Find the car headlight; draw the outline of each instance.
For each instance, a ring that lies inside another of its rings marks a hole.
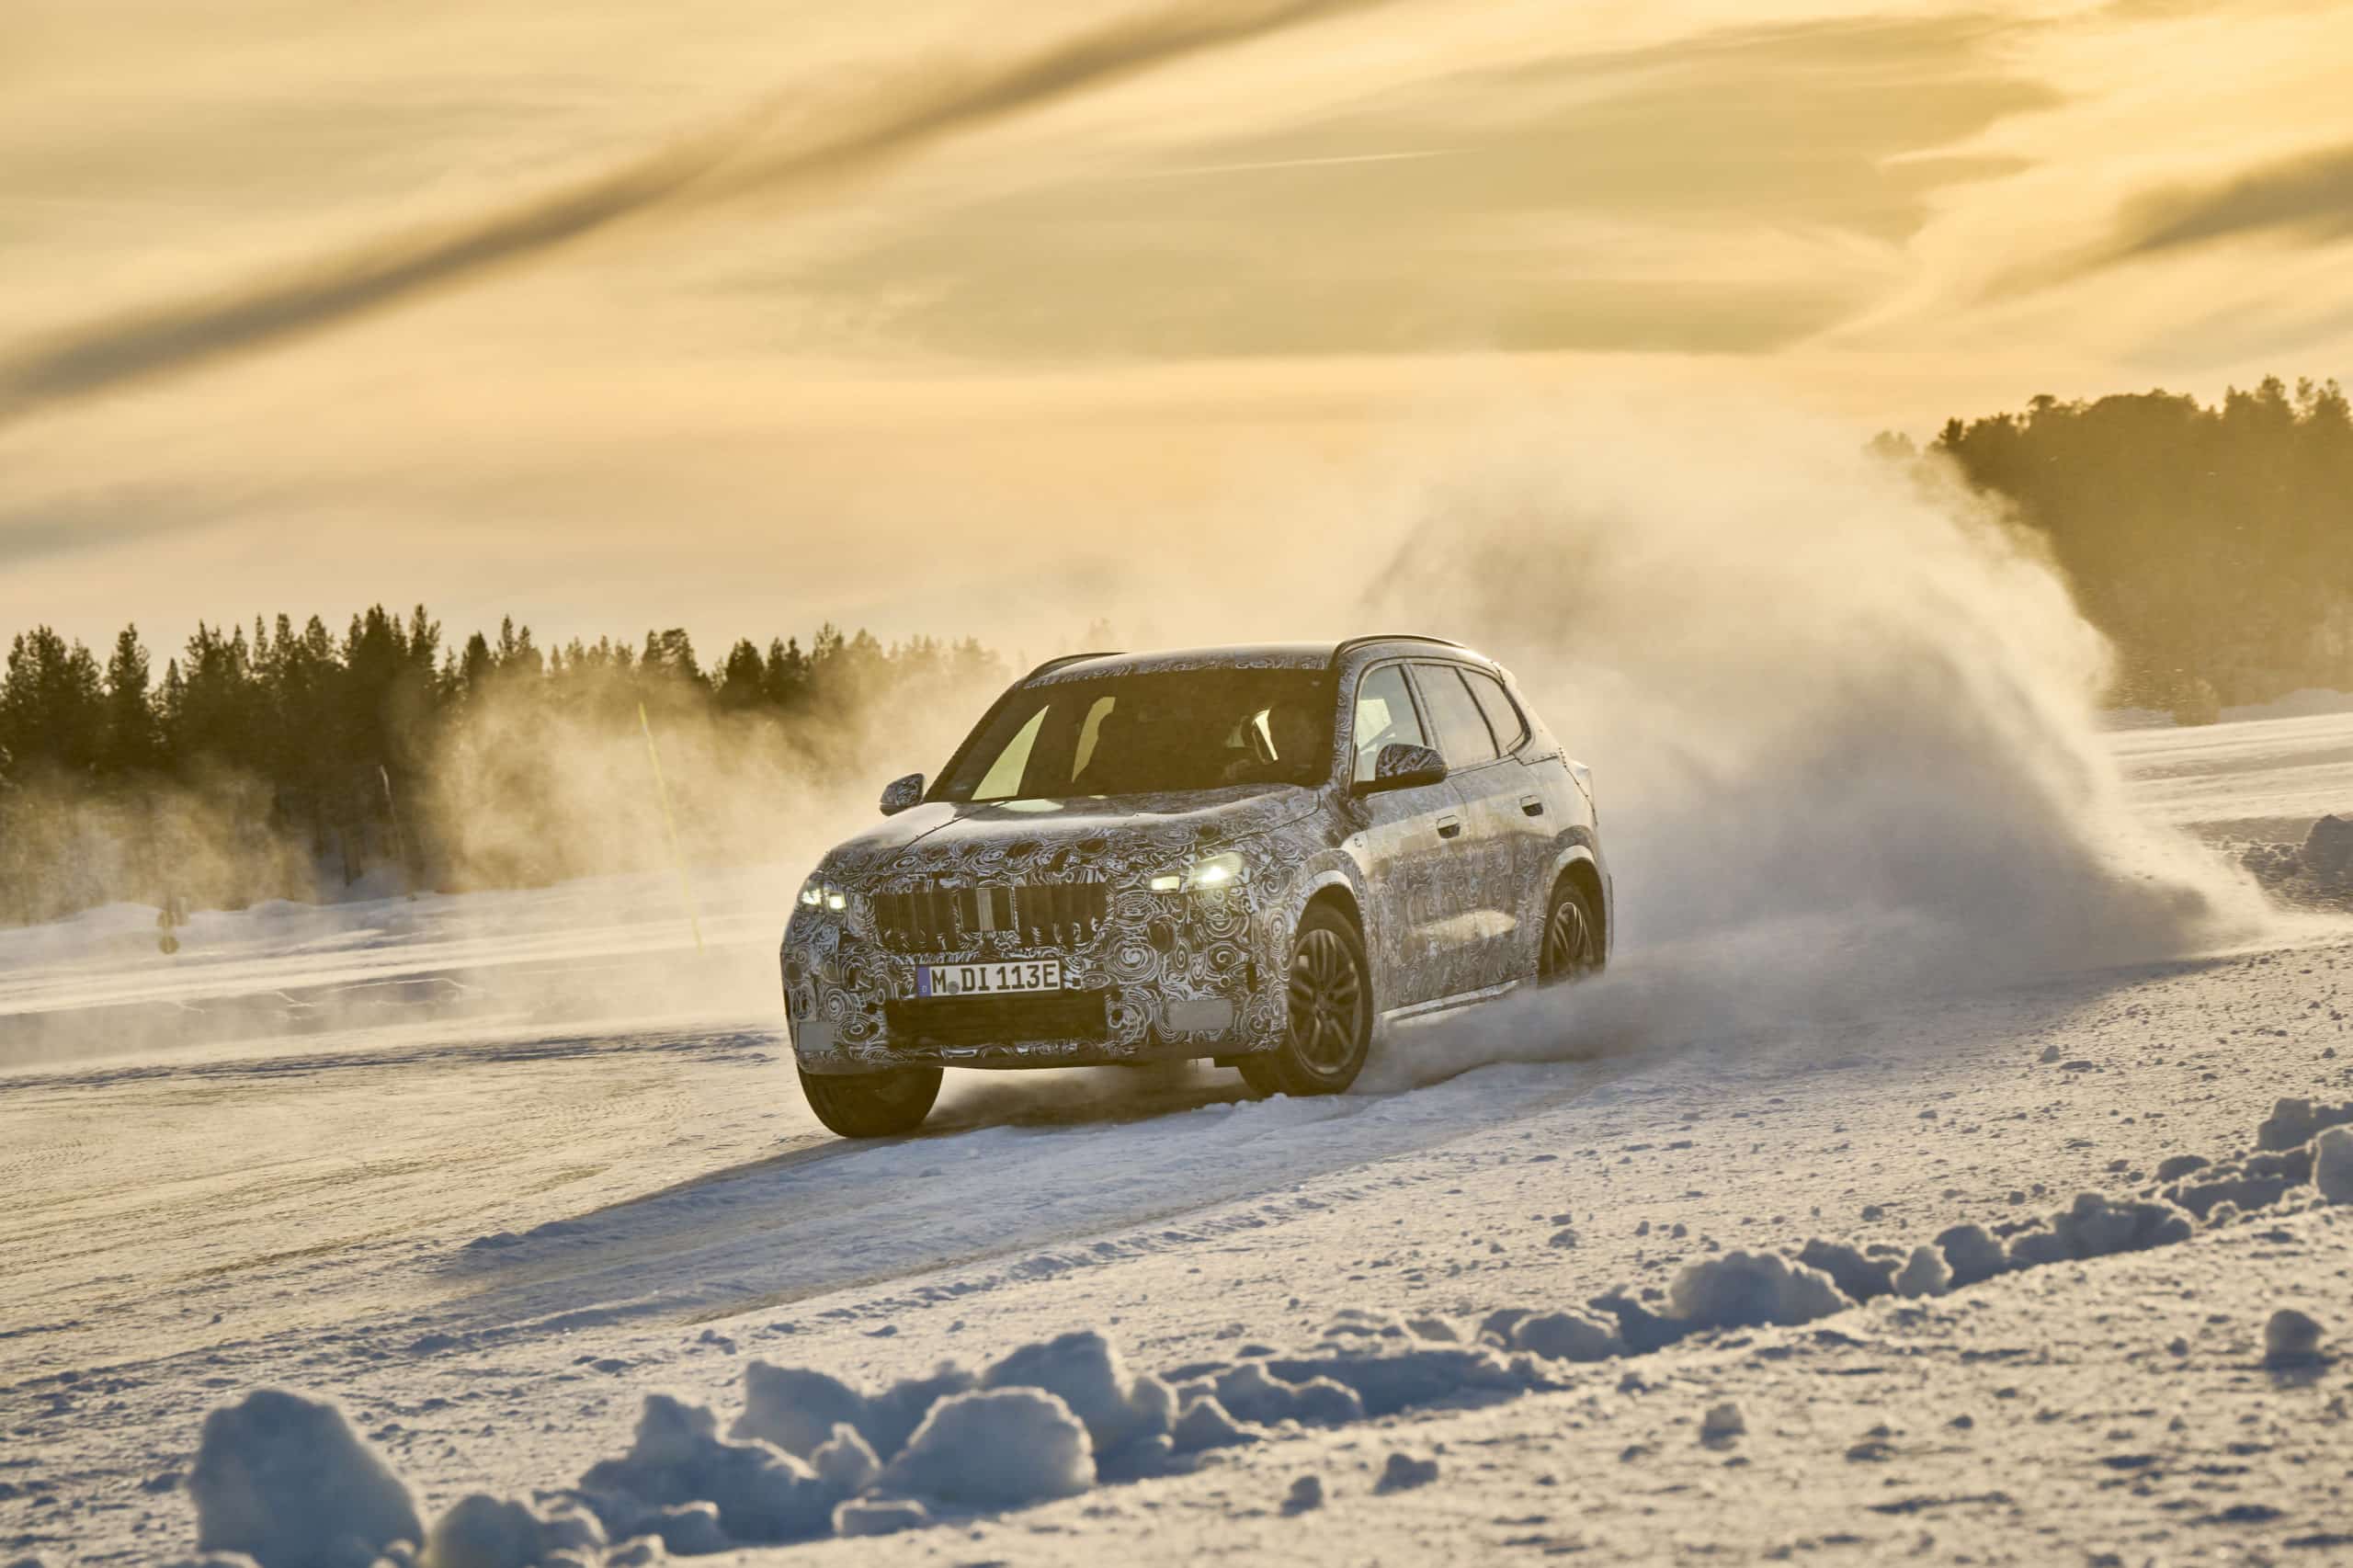
[[[1241,855],[1235,852],[1225,852],[1198,861],[1180,871],[1171,871],[1152,877],[1148,887],[1155,892],[1214,891],[1238,884],[1247,880],[1246,867]]]
[[[831,881],[813,876],[802,884],[798,899],[801,905],[813,909],[824,909],[837,913],[847,910],[848,903],[847,891]]]

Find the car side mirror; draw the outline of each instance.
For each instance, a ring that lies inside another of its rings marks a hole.
[[[915,772],[894,780],[887,786],[881,796],[880,810],[884,816],[896,814],[921,803],[926,790],[926,775]]]
[[[1374,778],[1356,783],[1355,791],[1363,794],[1428,785],[1442,781],[1448,775],[1448,767],[1439,753],[1429,747],[1392,742],[1381,747],[1376,758]]]

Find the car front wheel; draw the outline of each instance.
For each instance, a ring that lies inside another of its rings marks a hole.
[[[1238,1066],[1246,1082],[1257,1094],[1319,1095],[1343,1093],[1358,1076],[1368,1055],[1373,1014],[1370,972],[1361,938],[1348,920],[1328,905],[1310,909],[1298,928],[1288,981],[1289,1021],[1283,1042],[1276,1051],[1242,1057]]]
[[[841,1137],[859,1139],[892,1136],[911,1132],[922,1124],[934,1104],[943,1079],[940,1067],[906,1067],[874,1073],[843,1075],[800,1073],[800,1080],[811,1109],[826,1128]]]

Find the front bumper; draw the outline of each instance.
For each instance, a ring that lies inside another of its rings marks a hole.
[[[1254,1053],[1279,1046],[1287,1020],[1284,956],[1290,935],[1256,905],[1246,885],[1215,892],[1155,892],[1141,887],[1109,890],[1099,919],[1082,934],[1041,941],[1021,929],[959,934],[941,944],[911,938],[903,921],[878,922],[875,912],[901,890],[881,888],[852,898],[844,911],[801,906],[788,926],[780,953],[783,993],[795,1054],[805,1072],[843,1074],[911,1065],[1010,1068],[1110,1064]],[[972,997],[918,996],[915,970],[923,964],[1009,962],[1057,959],[1064,968],[1062,992]]]

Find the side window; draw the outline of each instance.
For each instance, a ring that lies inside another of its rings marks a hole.
[[[1352,734],[1354,752],[1354,780],[1363,782],[1372,779],[1380,748],[1390,744],[1425,745],[1428,744],[1414,707],[1402,665],[1390,664],[1369,672],[1360,680],[1357,691]]]
[[[990,766],[971,797],[974,801],[982,801],[1018,798],[1039,735],[1052,704],[1041,705],[1035,714],[1025,723]]]
[[[1517,751],[1529,737],[1529,732],[1524,718],[1499,680],[1481,671],[1464,669],[1461,673],[1476,699],[1503,752],[1507,755]]]
[[[1495,759],[1499,754],[1494,737],[1478,705],[1455,665],[1415,665],[1416,680],[1439,736],[1439,748],[1450,769],[1471,768]]]

